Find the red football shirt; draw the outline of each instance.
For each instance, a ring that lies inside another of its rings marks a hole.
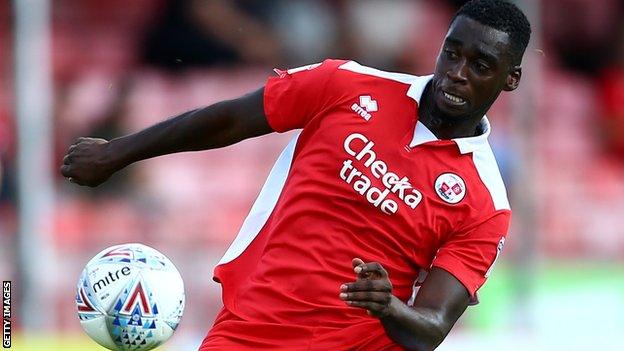
[[[303,129],[283,151],[235,240],[215,270],[215,279],[222,283],[224,308],[200,349],[369,350],[401,349],[385,335],[381,322],[361,309],[347,306],[338,296],[340,284],[356,280],[350,263],[353,257],[379,262],[388,270],[395,296],[408,303],[415,289],[417,278],[434,266],[444,268],[462,282],[473,297],[483,283],[504,242],[510,219],[510,211],[505,189],[495,160],[487,140],[490,130],[487,118],[482,119],[480,136],[439,141],[418,119],[418,101],[431,76],[422,77],[379,71],[351,61],[328,60],[320,64],[279,72],[279,76],[269,79],[265,88],[264,105],[268,122],[276,132]]]

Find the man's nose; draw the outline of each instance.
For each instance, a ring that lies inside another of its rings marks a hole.
[[[467,60],[463,59],[459,61],[458,61],[455,65],[451,66],[447,72],[447,74],[448,78],[452,80],[454,82],[462,83],[467,81],[467,66],[466,61]]]

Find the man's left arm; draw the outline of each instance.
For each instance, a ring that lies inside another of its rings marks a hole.
[[[379,318],[389,337],[406,349],[422,351],[435,349],[444,339],[468,305],[471,296],[465,286],[451,274],[444,269],[433,267],[420,289],[411,308],[392,294],[392,286],[386,270],[377,262],[365,263],[356,257],[352,262],[357,278],[355,282],[343,284],[341,288],[340,298],[349,305],[366,309],[369,315]]]

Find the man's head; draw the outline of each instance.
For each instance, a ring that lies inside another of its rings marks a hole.
[[[510,49],[509,53],[515,65],[520,65],[522,57],[530,39],[531,31],[530,24],[521,10],[515,5],[509,2],[501,0],[478,0],[468,2],[458,10],[451,21],[451,25],[459,16],[464,16],[472,19],[482,24],[500,31],[507,33],[509,37]]]
[[[521,10],[511,3],[501,0],[474,0],[465,4],[454,16],[437,59],[433,83],[434,107],[437,113],[447,117],[457,118],[482,116],[486,112],[502,91],[511,91],[517,88],[521,77],[521,60],[528,43],[531,31],[529,22]]]

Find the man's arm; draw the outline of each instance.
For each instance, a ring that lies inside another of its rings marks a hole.
[[[207,107],[189,111],[159,123],[136,133],[108,141],[94,138],[80,138],[70,146],[61,166],[61,173],[75,183],[94,187],[104,182],[115,172],[135,162],[154,157],[179,152],[205,150],[227,146],[248,138],[267,134],[273,131],[266,120],[263,103],[264,87],[252,93],[237,99],[220,102]]]
[[[379,318],[389,337],[407,349],[422,351],[434,350],[444,339],[455,323],[468,306],[469,300],[469,294],[467,290],[453,275],[442,269],[434,267],[429,273],[418,293],[412,307],[408,306],[392,294],[392,285],[384,268],[378,262],[366,263],[359,259],[354,259],[352,263],[358,278],[356,282],[343,284],[340,296],[348,305],[366,309],[369,314]]]

